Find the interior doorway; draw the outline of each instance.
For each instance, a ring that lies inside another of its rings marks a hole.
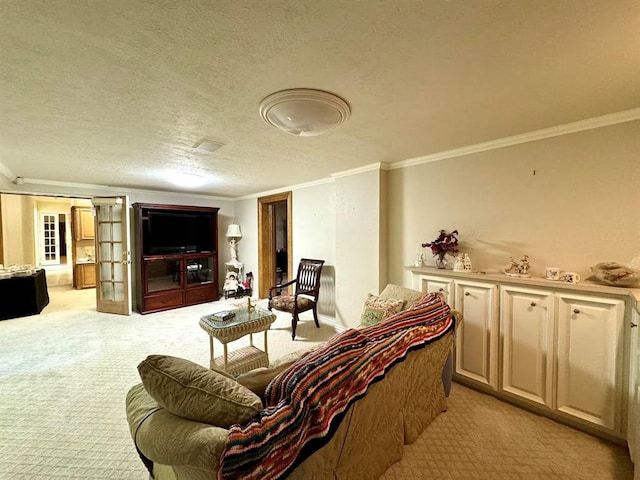
[[[35,195],[18,193],[0,192],[0,262],[6,268],[16,265],[31,265],[35,268],[45,270],[50,301],[50,305],[54,304],[60,309],[73,309],[82,302],[71,301],[75,298],[73,282],[77,260],[86,252],[81,248],[73,248],[71,208],[75,206],[91,206],[89,199],[77,197],[66,197],[50,195]]]
[[[258,198],[258,259],[259,285],[258,290],[260,298],[268,298],[269,288],[279,283],[285,282],[292,277],[292,193],[291,191]]]

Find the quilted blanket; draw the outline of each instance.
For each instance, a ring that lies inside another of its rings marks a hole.
[[[309,455],[328,442],[351,404],[364,395],[371,384],[382,379],[391,367],[404,359],[409,351],[424,347],[444,336],[454,329],[454,319],[450,314],[449,307],[439,294],[427,294],[409,310],[398,313],[375,325],[359,329],[351,329],[337,335],[323,347],[307,353],[270,384],[266,393],[266,408],[247,424],[232,426],[221,458],[218,480],[245,479],[266,480],[284,478]]]

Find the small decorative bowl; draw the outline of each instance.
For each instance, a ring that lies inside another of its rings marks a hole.
[[[620,287],[632,288],[640,286],[640,271],[632,269],[616,262],[603,262],[591,267],[591,269],[595,276],[601,281],[609,285]]]

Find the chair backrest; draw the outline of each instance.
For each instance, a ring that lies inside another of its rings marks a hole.
[[[324,260],[306,259],[302,258],[300,261],[297,274],[296,293],[303,293],[306,295],[313,296],[315,301],[317,302],[320,286],[320,278]]]

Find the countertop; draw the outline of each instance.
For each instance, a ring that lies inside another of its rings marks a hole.
[[[497,271],[471,271],[457,272],[447,269],[440,269],[433,267],[422,267],[408,266],[404,268],[416,274],[432,275],[441,277],[456,278],[480,281],[487,281],[505,284],[510,284],[567,290],[578,292],[586,292],[629,297],[635,304],[636,308],[640,310],[640,288],[633,288],[617,287],[604,284],[600,282],[594,277],[590,277],[576,284],[566,282],[547,280],[546,278],[533,276],[524,278],[522,277],[511,277]]]
[[[84,258],[80,258],[75,261],[75,264],[95,264],[95,260],[94,259]]]

